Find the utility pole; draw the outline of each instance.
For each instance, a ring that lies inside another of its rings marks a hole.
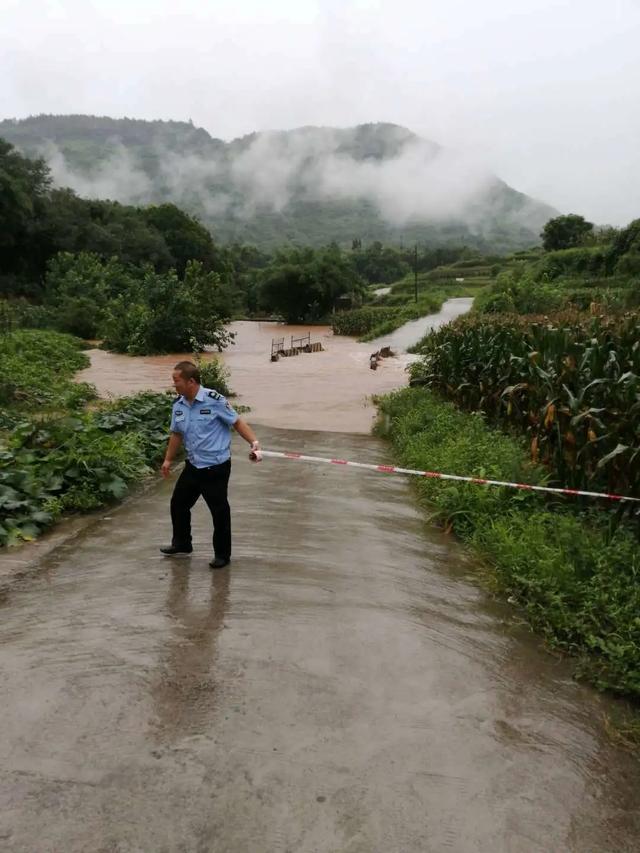
[[[415,302],[418,303],[418,248],[416,242],[414,249],[414,286]]]

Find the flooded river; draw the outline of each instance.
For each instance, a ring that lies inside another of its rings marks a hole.
[[[388,334],[372,341],[371,345],[374,350],[384,346],[390,346],[398,352],[404,352],[416,343],[429,332],[438,328],[470,310],[473,303],[473,297],[456,297],[448,300],[444,303],[441,310],[434,314],[425,316],[405,324],[400,328]]]
[[[414,357],[406,355],[406,347],[419,340],[429,326],[447,322],[470,308],[472,299],[451,299],[444,304],[441,312],[411,323],[387,337],[370,343],[359,343],[350,337],[334,336],[329,326],[291,326],[270,322],[235,322],[228,327],[236,334],[236,343],[219,356],[231,372],[233,389],[237,394],[237,402],[251,407],[250,418],[262,424],[283,427],[369,434],[376,412],[372,398],[408,384],[406,369]],[[171,387],[171,371],[177,360],[192,357],[188,354],[137,358],[109,353],[96,349],[90,351],[91,367],[78,374],[78,379],[94,383],[102,395],[122,395],[145,389],[163,390]],[[285,338],[285,346],[309,332],[312,341],[322,343],[323,351],[270,361],[271,340]],[[391,341],[395,356],[381,361],[375,371],[369,369],[370,354]],[[218,357],[209,353],[205,358]]]
[[[235,545],[230,571],[210,572],[210,522],[205,506],[195,506],[193,557],[177,561],[162,559],[156,549],[169,539],[168,503],[173,482],[161,482],[121,506],[96,515],[63,543],[29,562],[29,548],[12,554],[22,560],[20,575],[0,574],[0,849],[9,853],[266,853],[633,853],[640,837],[640,762],[610,744],[603,721],[613,702],[572,681],[570,666],[547,654],[508,606],[492,602],[474,581],[475,566],[456,541],[427,524],[402,477],[273,458],[251,466],[239,438],[235,445],[231,492]],[[402,359],[384,361],[380,371],[367,370],[367,347],[312,329],[328,345],[325,352],[268,362],[271,326],[237,324],[238,345],[225,359],[265,448],[379,463],[389,462],[387,445],[365,434],[371,415],[363,399],[374,389],[403,381]],[[99,355],[91,368],[106,392],[147,382],[162,388],[176,358],[135,360]]]

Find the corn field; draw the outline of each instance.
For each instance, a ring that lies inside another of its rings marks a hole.
[[[432,334],[422,348],[423,359],[414,367],[414,380],[436,389],[464,409],[486,413],[488,420],[507,429],[526,433],[532,460],[547,465],[553,480],[572,488],[597,489],[640,496],[640,313],[635,312],[613,317],[593,317],[576,312],[546,317],[520,317],[511,315],[462,318]]]

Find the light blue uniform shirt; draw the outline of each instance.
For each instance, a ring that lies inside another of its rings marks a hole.
[[[191,405],[182,395],[173,402],[170,431],[181,434],[189,462],[196,468],[203,468],[223,463],[230,458],[231,428],[238,419],[238,415],[223,396],[213,390],[200,387]]]

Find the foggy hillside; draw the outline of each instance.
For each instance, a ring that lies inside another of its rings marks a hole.
[[[29,155],[42,155],[49,162],[56,185],[72,187],[82,196],[139,204],[173,201],[208,224],[218,241],[249,241],[265,248],[288,243],[319,245],[334,241],[347,246],[355,239],[426,244],[464,243],[488,250],[507,250],[537,244],[542,225],[558,211],[511,188],[466,155],[448,150],[397,125],[378,123],[344,129],[308,127],[285,131],[251,134],[227,143],[190,123],[101,118],[89,116],[42,116],[0,122],[0,135]]]

